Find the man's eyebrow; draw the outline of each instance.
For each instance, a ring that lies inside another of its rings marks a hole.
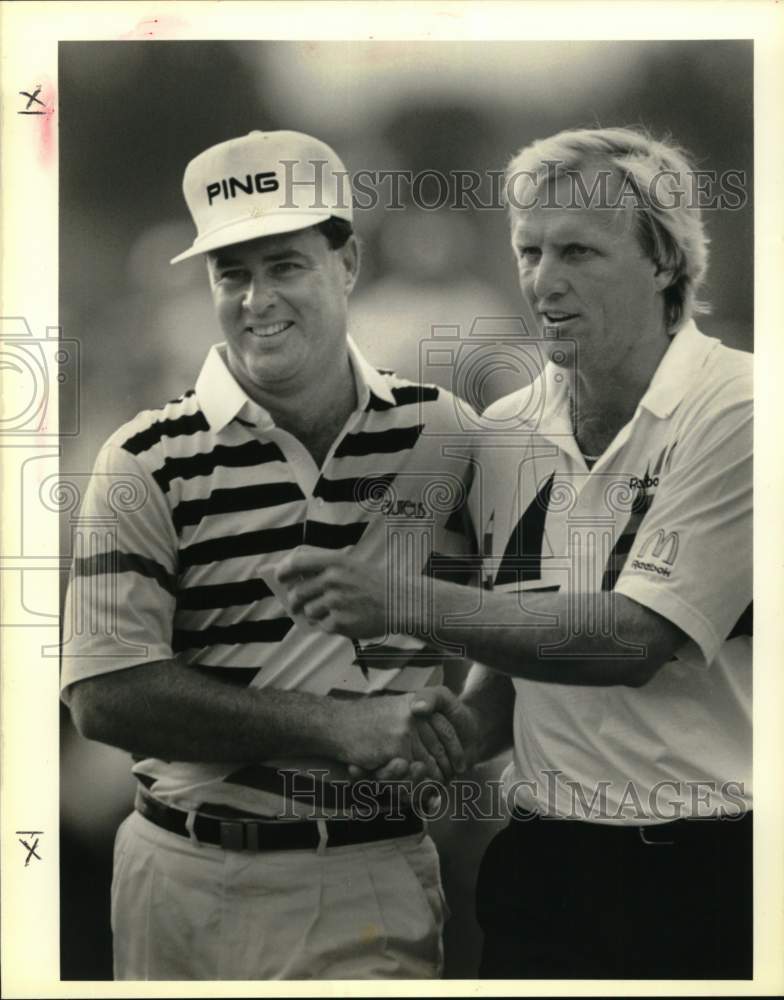
[[[294,257],[304,260],[310,260],[309,255],[293,247],[284,247],[280,249],[263,256],[264,261],[273,263],[285,259],[290,259]],[[244,266],[246,261],[242,258],[223,253],[217,253],[211,258],[216,267],[227,267]]]
[[[530,246],[540,247],[543,240],[556,247],[563,247],[572,243],[589,244],[605,237],[608,233],[602,228],[587,230],[583,227],[573,227],[566,223],[562,227],[557,228],[544,236],[536,231],[526,232],[521,230],[514,233],[512,242],[514,247],[519,248]]]
[[[265,255],[263,260],[273,262],[283,259],[288,259],[295,257],[305,260],[311,260],[310,255],[304,252],[294,248],[285,248]]]
[[[528,247],[539,247],[542,241],[540,235],[535,233],[518,233],[513,240],[513,245],[515,248],[522,249]]]
[[[209,258],[216,267],[240,266],[242,262],[238,259],[225,254],[213,253],[208,255]]]

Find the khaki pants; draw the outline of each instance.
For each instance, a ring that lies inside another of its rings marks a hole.
[[[236,852],[199,844],[163,830],[134,812],[121,826],[116,838],[112,892],[115,980],[219,980],[439,978],[442,973],[442,930],[446,912],[435,845],[426,834],[317,851]]]

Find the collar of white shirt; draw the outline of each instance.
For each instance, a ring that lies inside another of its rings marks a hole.
[[[672,342],[660,362],[648,387],[639,404],[660,419],[669,417],[684,397],[688,389],[694,385],[699,371],[704,365],[709,354],[719,345],[720,341],[702,334],[693,321],[688,321],[674,336]]]
[[[212,431],[219,432],[238,416],[262,429],[274,427],[274,422],[268,411],[250,398],[231,373],[226,360],[226,343],[212,345],[196,382],[195,391],[200,404]],[[356,389],[359,411],[368,408],[371,394],[394,406],[394,398],[384,376],[369,364],[349,335],[347,339],[348,352]]]
[[[633,416],[603,453],[603,459],[607,458],[626,441],[643,408],[659,419],[669,418],[694,382],[696,374],[704,365],[708,356],[720,343],[717,339],[704,336],[692,321],[688,321],[674,336],[659,364]],[[532,412],[538,414],[536,421],[536,433],[554,441],[563,450],[577,457],[580,451],[573,437],[568,404],[568,382],[562,368],[552,362],[548,362],[541,374],[524,392],[523,401],[518,408],[527,415],[522,419],[527,423]]]
[[[708,356],[720,342],[701,333],[693,321],[689,321],[674,335],[671,343],[663,356],[639,405],[658,418],[666,418],[673,412],[688,390],[694,383],[695,375],[703,366]],[[545,432],[562,434],[571,430],[566,403],[568,391],[568,379],[564,378],[563,370],[552,362],[548,362],[540,378],[544,393],[540,430],[546,428]]]

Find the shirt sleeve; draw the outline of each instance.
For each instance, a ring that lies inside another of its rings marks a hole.
[[[73,556],[63,620],[61,689],[66,703],[72,683],[89,677],[173,657],[171,643],[176,589],[177,543],[166,500],[151,475],[137,457],[110,443],[100,451],[79,513],[78,528],[73,538]]]
[[[740,399],[735,391],[728,403],[710,406],[674,446],[671,468],[664,474],[652,506],[641,525],[634,545],[614,590],[650,608],[680,627],[700,648],[706,662],[710,664],[752,600],[752,487],[753,409],[750,393]]]

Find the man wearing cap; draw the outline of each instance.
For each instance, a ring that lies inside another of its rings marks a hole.
[[[192,247],[173,260],[204,254],[223,343],[212,347],[194,389],[157,410],[143,412],[112,435],[99,454],[82,511],[108,528],[75,558],[66,606],[63,695],[82,734],[132,752],[138,785],[135,810],[117,833],[112,898],[116,979],[428,978],[441,974],[444,909],[437,854],[414,804],[394,801],[378,788],[361,800],[347,778],[398,756],[410,762],[413,774],[445,780],[462,766],[472,731],[454,696],[438,685],[441,661],[420,641],[394,636],[364,644],[325,635],[288,611],[276,580],[275,567],[290,550],[304,543],[323,550],[359,547],[366,557],[380,563],[395,545],[446,557],[462,555],[471,546],[462,524],[470,458],[448,393],[374,370],[346,335],[347,303],[359,266],[346,171],[331,148],[297,132],[253,133],[209,148],[188,164],[184,193],[198,231]],[[416,718],[411,702],[421,703],[428,717]]]
[[[382,629],[391,595],[409,611],[405,625],[463,646],[478,663],[463,696],[481,731],[481,757],[514,747],[504,780],[513,818],[486,851],[477,882],[477,915],[485,936],[480,976],[505,978],[750,978],[753,972],[751,726],[752,658],[752,357],[701,334],[694,321],[707,262],[707,239],[698,201],[698,176],[680,149],[630,129],[571,130],[528,145],[510,164],[507,180],[513,250],[532,330],[540,329],[550,358],[536,380],[488,408],[476,476],[475,516],[484,544],[488,590],[479,609],[475,592],[436,580],[427,602],[416,599],[423,581],[369,569],[355,553],[333,554],[302,548],[278,570],[294,607],[332,634],[363,635]],[[394,760],[383,773],[402,773]]]

